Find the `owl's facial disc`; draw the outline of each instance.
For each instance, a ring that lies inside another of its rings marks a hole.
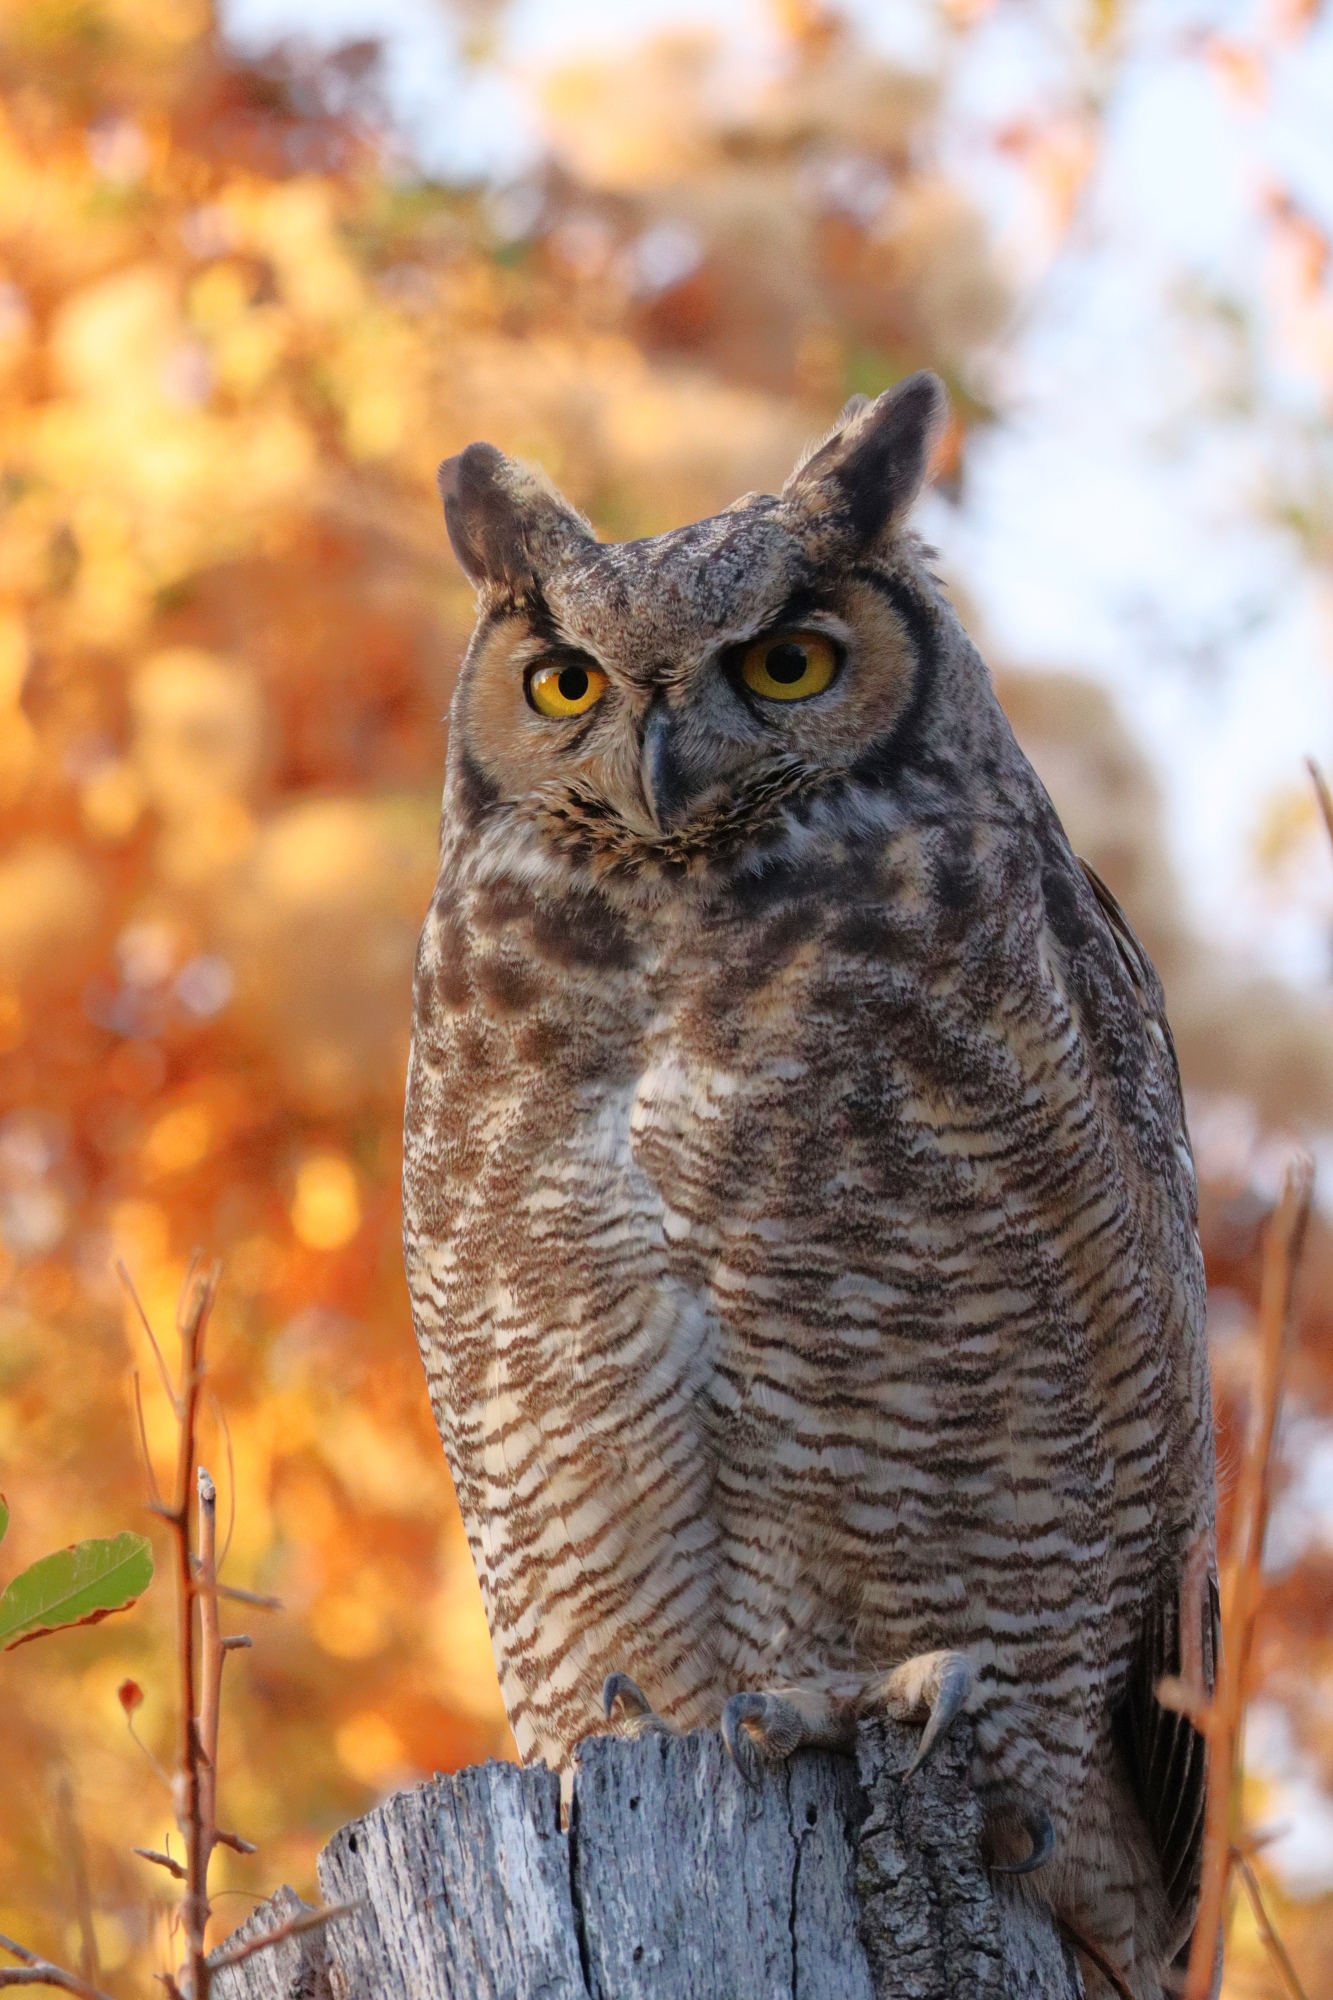
[[[756,831],[781,799],[844,772],[890,737],[911,703],[921,663],[911,589],[894,581],[902,566],[900,527],[922,480],[943,405],[940,384],[920,375],[874,404],[854,399],[828,441],[799,464],[780,496],[752,495],[722,514],[641,543],[598,544],[588,525],[539,474],[477,444],[440,469],[448,526],[456,552],[478,589],[481,616],[455,696],[450,737],[476,799],[564,827],[578,821],[582,847],[687,842],[692,852]]]

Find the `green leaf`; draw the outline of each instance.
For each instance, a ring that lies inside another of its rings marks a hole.
[[[0,1493],[0,1543],[4,1539],[9,1523],[9,1511],[3,1495]]]
[[[57,1630],[93,1622],[132,1605],[147,1587],[154,1573],[151,1546],[145,1537],[126,1531],[112,1538],[87,1540],[41,1559],[13,1578],[0,1597],[0,1649],[7,1649]]]

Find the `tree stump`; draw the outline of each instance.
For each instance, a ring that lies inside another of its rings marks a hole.
[[[886,1721],[862,1726],[856,1760],[807,1751],[768,1771],[753,1791],[740,1779],[715,1731],[629,1742],[593,1737],[579,1750],[567,1833],[561,1830],[559,1780],[544,1768],[488,1763],[395,1795],[334,1835],[317,1864],[326,1901],[357,1904],[354,1912],[215,1974],[215,2000],[1082,2000],[1082,1981],[1048,1914],[1020,1883],[990,1874],[982,1859],[980,1810],[968,1780],[969,1732],[959,1726],[909,1782],[901,1779],[916,1733]],[[228,1944],[289,1920],[304,1905],[286,1888],[257,1909]]]

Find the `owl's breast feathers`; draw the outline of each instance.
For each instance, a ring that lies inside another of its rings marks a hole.
[[[955,1503],[962,1514],[1009,1510],[1020,1533],[1047,1492],[1085,1554],[1139,1572],[1164,1530],[1155,1495],[1190,1423],[1202,1291],[1175,1067],[1151,970],[1127,952],[1052,823],[949,822],[841,850],[804,867],[735,874],[717,890],[656,915],[585,887],[533,892],[518,874],[473,881],[466,861],[442,885],[423,940],[407,1133],[408,1232],[417,1262],[430,1257],[443,1328],[473,1321],[502,1283],[534,1333],[566,1331],[565,1367],[626,1295],[668,1281],[703,1301],[716,1328],[711,1387],[723,1427],[798,1435],[815,1412],[860,1448],[929,1449],[938,1483],[949,1483],[953,1439],[968,1461]]]
[[[994,1721],[989,1745],[1000,1767],[1080,1769],[1122,1704],[1146,1818],[1163,1812],[1155,1673],[1167,1670],[1184,1552],[1211,1519],[1211,1463],[1194,1193],[1174,1062],[1154,977],[1105,891],[1078,868],[1054,819],[960,819],[840,844],[816,862],[735,873],[690,902],[635,906],[587,885],[550,891],[461,861],[444,878],[422,945],[408,1110],[405,1185],[409,1274],[427,1371],[497,1617],[515,1620],[510,1707],[518,1728],[541,1675],[538,1600],[567,1590],[584,1605],[577,1644],[560,1628],[566,1673],[608,1630],[655,1618],[682,1696],[723,1669],[744,1679],[850,1670],[930,1643],[969,1646],[1003,1685],[1029,1688],[1022,1723]],[[1169,1862],[1187,1900],[1198,1851],[1191,1806]],[[1193,1732],[1170,1751],[1198,1790]]]

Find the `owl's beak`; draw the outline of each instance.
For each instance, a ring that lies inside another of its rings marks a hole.
[[[646,716],[643,730],[641,760],[641,783],[646,803],[656,825],[663,831],[670,831],[680,824],[707,783],[690,770],[682,755],[679,724],[661,693],[655,696]]]

